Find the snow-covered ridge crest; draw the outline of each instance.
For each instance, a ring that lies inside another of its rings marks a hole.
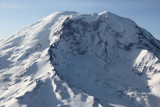
[[[118,16],[110,12],[105,12],[93,14],[78,14],[80,13],[65,11],[67,12],[56,12],[21,30],[9,38],[0,41],[0,99],[0,106],[18,106],[45,107],[43,106],[51,107],[55,106],[88,107],[112,106],[115,107],[121,106],[128,107],[154,107],[160,107],[159,98],[160,94],[158,90],[160,86],[159,82],[160,62],[159,56],[160,50],[160,42],[153,37],[150,33],[140,27],[132,20]]]

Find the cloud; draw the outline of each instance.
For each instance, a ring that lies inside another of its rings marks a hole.
[[[15,3],[9,3],[5,2],[7,3],[4,2],[2,3],[0,3],[0,8],[9,9],[18,9],[22,10],[29,9],[25,6],[27,5]]]

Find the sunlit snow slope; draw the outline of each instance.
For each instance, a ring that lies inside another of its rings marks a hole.
[[[159,107],[160,105],[160,47],[160,42],[154,38],[151,34],[139,26],[134,22],[127,18],[123,18],[109,12],[105,12],[97,14],[81,14],[74,12],[56,12],[21,30],[7,39],[0,41],[0,106],[11,107],[27,106],[30,107],[106,107]]]

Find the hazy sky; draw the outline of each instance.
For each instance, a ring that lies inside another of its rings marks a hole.
[[[153,34],[156,38],[160,39],[160,0],[0,0],[0,39],[7,37],[12,34],[13,34],[24,27],[35,22],[44,17],[54,12],[59,11],[76,11],[80,13],[97,13],[102,12],[106,10],[124,17],[127,17],[133,20],[140,26],[144,28]]]

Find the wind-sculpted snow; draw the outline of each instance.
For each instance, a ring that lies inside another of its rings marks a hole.
[[[8,106],[15,107],[19,106],[40,107],[54,107],[58,106],[63,107],[118,107],[160,107],[160,94],[159,90],[160,86],[159,81],[160,73],[160,42],[153,37],[152,35],[128,18],[123,18],[109,12],[105,12],[98,14],[81,14],[74,12],[57,12],[47,17],[42,19],[35,23],[21,30],[9,38],[0,41],[0,87],[0,106]]]

